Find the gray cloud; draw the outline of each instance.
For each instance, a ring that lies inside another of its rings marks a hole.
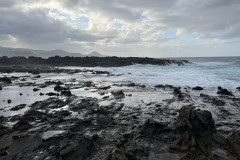
[[[183,0],[153,0],[149,1],[143,0],[43,0],[39,1],[35,0],[9,0],[7,1],[0,1],[0,44],[12,43],[20,45],[23,44],[28,47],[46,46],[48,48],[59,46],[63,49],[73,45],[75,51],[81,43],[81,49],[87,50],[91,47],[104,51],[112,52],[116,48],[121,51],[125,52],[124,44],[127,45],[127,50],[134,52],[135,47],[140,47],[139,51],[146,52],[153,52],[152,55],[158,54],[158,50],[174,54],[165,48],[188,48],[191,53],[191,46],[199,46],[202,44],[212,46],[218,43],[224,44],[231,40],[240,38],[240,23],[238,16],[240,13],[240,0]],[[85,16],[89,21],[89,28],[85,29],[77,28],[72,22],[74,18],[69,20],[70,17],[80,17]],[[176,31],[177,35],[170,38],[164,36],[170,31]],[[193,34],[198,35],[198,39],[186,39],[185,37]],[[49,12],[57,14],[56,17],[49,16]],[[117,22],[118,26],[113,27]],[[54,8],[58,12],[53,12]],[[69,17],[63,17],[68,14]],[[231,46],[237,48],[237,46]]]

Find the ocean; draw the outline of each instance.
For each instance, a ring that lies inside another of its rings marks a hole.
[[[120,67],[72,67],[60,67],[67,69],[91,69],[104,71],[108,71],[118,76],[102,77],[102,76],[90,78],[90,80],[94,81],[119,82],[132,82],[140,84],[152,86],[162,84],[167,84],[177,86],[188,86],[192,87],[196,86],[200,86],[208,88],[215,88],[219,86],[230,89],[234,89],[240,86],[240,57],[187,57],[185,58],[175,58],[178,59],[183,59],[188,60],[193,63],[182,66],[173,65],[167,66],[145,65],[135,64],[135,65]]]

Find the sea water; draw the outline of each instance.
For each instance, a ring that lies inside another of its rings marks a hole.
[[[189,87],[200,86],[210,88],[221,86],[230,89],[234,89],[240,86],[240,57],[210,57],[206,58],[179,58],[182,59],[186,59],[193,63],[181,66],[173,65],[166,66],[150,65],[145,65],[137,64],[129,66],[117,67],[84,67],[84,68],[89,69],[105,71],[109,71],[116,76],[102,77],[93,77],[89,80],[96,81],[123,82],[132,82],[140,84],[148,85],[152,86],[162,84],[167,84],[177,86],[191,86]],[[81,67],[71,67],[60,67],[67,69],[84,69]]]

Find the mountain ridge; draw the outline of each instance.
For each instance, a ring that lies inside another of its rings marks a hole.
[[[26,57],[30,57],[30,56],[46,58],[55,56],[66,57],[64,56],[77,57],[83,57],[87,56],[100,57],[104,57],[106,56],[95,51],[92,52],[88,54],[76,53],[68,52],[64,50],[59,49],[51,50],[38,50],[23,48],[16,48],[6,47],[0,46],[0,56],[15,57],[21,56]]]

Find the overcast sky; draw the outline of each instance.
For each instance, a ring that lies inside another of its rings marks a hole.
[[[115,56],[134,56],[167,57],[202,56],[240,56],[240,0],[0,0],[0,45],[2,46],[49,50],[57,49],[61,49],[72,52],[88,53],[93,51],[97,51],[103,54]]]

